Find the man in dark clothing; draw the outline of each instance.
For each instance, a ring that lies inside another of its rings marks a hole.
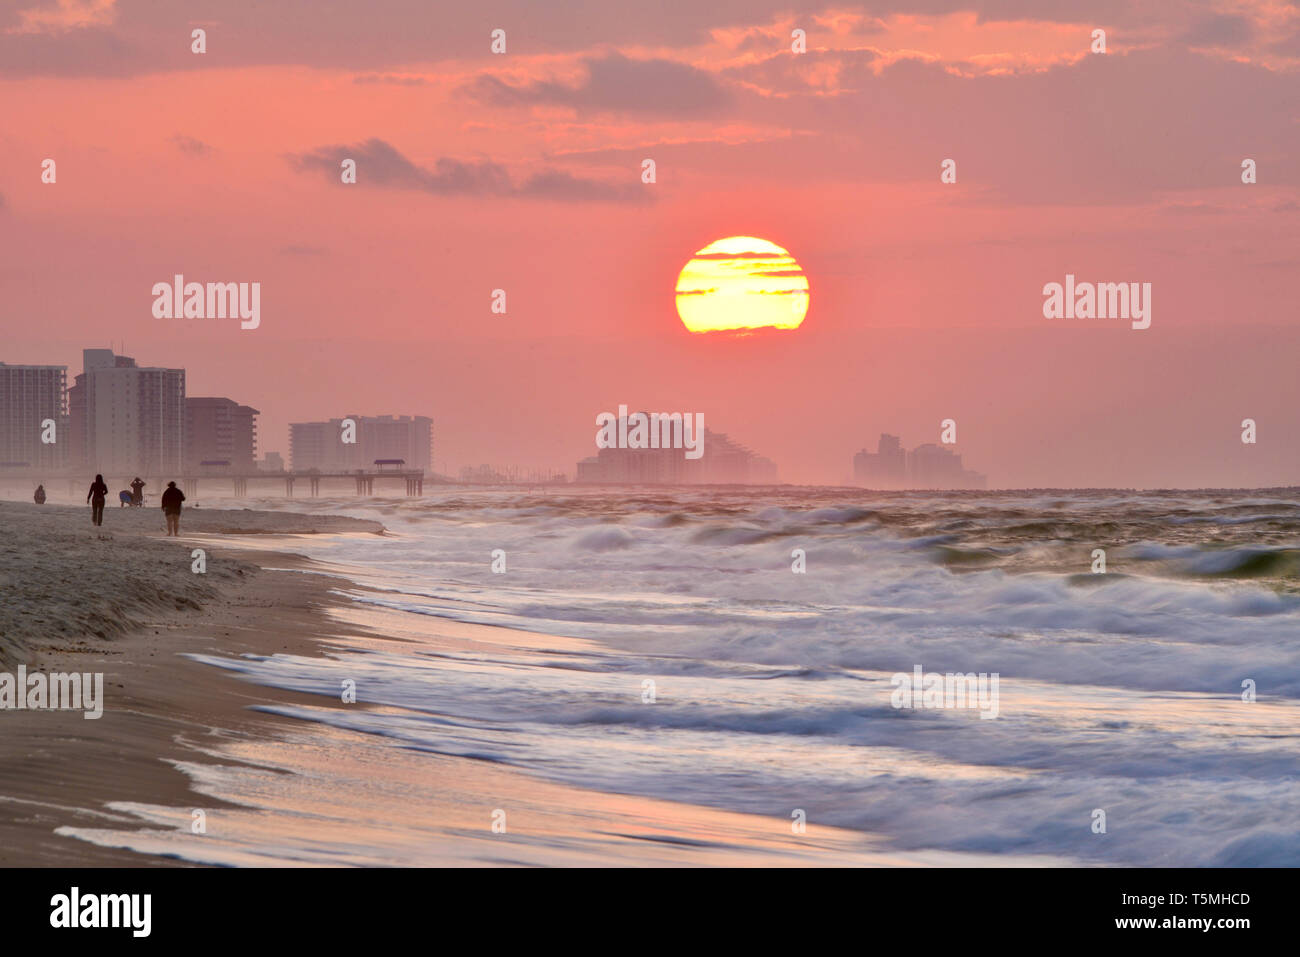
[[[94,525],[102,526],[105,498],[108,492],[108,488],[104,482],[102,474],[97,474],[88,492],[87,500],[92,506],[92,520]]]
[[[170,481],[167,488],[161,496],[161,506],[164,512],[167,524],[167,535],[172,536],[179,536],[179,523],[182,505],[185,497],[174,481]]]
[[[137,476],[130,484],[132,492],[132,506],[139,507],[143,505],[143,495],[142,491],[146,483]]]
[[[36,504],[41,505],[45,503],[46,499],[46,494],[43,485],[38,485],[34,495],[34,500]]]

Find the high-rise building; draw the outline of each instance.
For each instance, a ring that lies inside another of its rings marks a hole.
[[[579,461],[576,468],[576,481],[606,484],[772,484],[778,480],[775,462],[732,440],[728,435],[705,428],[703,436],[702,454],[699,458],[687,459],[683,448],[601,448],[596,455]]]
[[[84,370],[71,391],[72,433],[75,451],[82,455],[81,467],[108,475],[147,474],[158,476],[180,472],[184,468],[185,402],[185,370],[139,366],[131,357],[117,356],[107,349],[83,349]]]
[[[927,442],[913,450],[908,457],[909,481],[910,487],[922,489],[963,489],[984,488],[985,476],[963,468],[961,456],[947,448]]]
[[[341,427],[333,427],[329,421],[321,422],[291,423],[290,428],[290,466],[292,470],[301,471],[316,469],[324,471],[331,470],[344,470],[337,462],[341,455],[335,455],[334,445],[341,442]]]
[[[881,434],[875,454],[862,449],[854,457],[854,477],[856,482],[877,489],[977,489],[986,487],[986,476],[962,467],[962,457],[950,449],[931,443],[924,444],[909,452],[904,451],[898,436]]]
[[[358,420],[358,442],[365,460],[365,467],[372,467],[376,459],[402,460],[408,468],[430,469],[432,461],[432,418],[420,416],[390,416],[365,417]]]
[[[190,469],[221,466],[237,472],[246,473],[256,468],[256,418],[260,411],[227,398],[211,397],[186,397],[186,466]]]
[[[324,472],[366,470],[373,469],[378,460],[402,461],[407,468],[429,470],[432,465],[432,419],[424,416],[372,416],[351,415],[322,422],[294,423],[290,424],[290,460],[293,471],[316,469]],[[353,430],[344,430],[348,420],[354,424]],[[349,433],[354,442],[343,441]]]
[[[700,459],[687,461],[687,482],[713,484],[771,484],[777,481],[777,467],[773,461],[754,452],[747,447],[734,441],[726,433],[719,433],[706,429],[703,454]]]
[[[854,456],[854,472],[855,480],[870,487],[886,489],[900,488],[905,485],[907,456],[899,437],[882,433],[879,438],[876,452],[872,453],[863,449]]]
[[[66,398],[66,366],[12,365],[0,362],[0,468],[62,469],[68,462],[68,450],[71,444]]]

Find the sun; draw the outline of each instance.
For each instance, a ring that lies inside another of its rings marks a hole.
[[[713,242],[696,252],[679,274],[676,289],[676,309],[686,328],[693,333],[731,330],[741,332],[763,328],[791,330],[801,326],[809,305],[809,285],[801,267],[785,249],[767,240],[748,236],[732,236]]]

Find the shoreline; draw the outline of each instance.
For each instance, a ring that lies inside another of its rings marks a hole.
[[[55,827],[99,825],[127,819],[104,809],[112,801],[194,804],[197,798],[187,777],[170,762],[192,759],[196,752],[180,738],[270,736],[277,720],[249,706],[314,697],[259,688],[182,657],[189,652],[319,654],[323,640],[311,634],[324,623],[319,607],[336,599],[327,590],[343,581],[262,568],[269,559],[284,568],[307,567],[313,563],[291,552],[253,552],[222,548],[208,553],[214,570],[228,571],[199,598],[186,594],[185,607],[132,610],[129,625],[97,634],[57,634],[44,643],[5,641],[0,671],[25,663],[29,671],[104,672],[104,714],[90,721],[79,711],[0,710],[0,866],[177,866],[185,863],[107,848],[55,835]],[[152,538],[177,551],[174,560],[189,569],[192,542],[183,535],[172,544],[160,529],[153,534],[115,527],[106,515],[104,530],[118,547],[136,553]],[[186,512],[184,525],[239,527],[240,514]],[[86,533],[72,533],[101,545],[84,509],[65,509],[86,524]],[[12,506],[0,503],[0,520],[13,521]],[[58,506],[45,505],[42,520],[57,516]],[[345,523],[326,521],[317,524],[341,529]],[[77,609],[94,623],[99,616]]]
[[[0,711],[0,867],[37,866],[146,867],[233,865],[333,864],[326,858],[281,859],[222,843],[222,836],[242,827],[280,837],[300,814],[376,850],[373,864],[407,866],[954,866],[1000,862],[941,852],[893,853],[869,835],[813,825],[796,837],[787,820],[562,785],[497,762],[386,747],[371,735],[334,729],[261,709],[298,705],[320,708],[329,698],[256,684],[187,656],[287,655],[317,657],[367,637],[386,642],[404,640],[366,629],[351,602],[330,590],[357,585],[290,551],[217,547],[204,537],[211,567],[242,568],[196,608],[160,610],[110,639],[51,643],[29,662],[29,669],[105,672],[104,716],[89,721],[78,711]],[[543,637],[489,626],[437,622],[435,639],[448,647],[508,643],[525,648]],[[288,804],[279,814],[238,790],[222,797],[200,777],[243,774],[271,776]],[[213,510],[200,522],[183,522],[175,560],[190,561],[186,528],[207,535],[214,527],[245,535],[250,514],[276,521],[281,514]],[[401,802],[361,794],[340,809],[337,795],[363,791],[377,780],[405,789]],[[191,809],[204,809],[209,844],[197,849],[189,834]],[[117,531],[114,538],[135,553],[163,535]],[[493,834],[489,817],[497,806],[510,808],[509,834]],[[315,516],[307,524],[346,532],[348,523]],[[169,850],[175,841],[191,841],[188,851]],[[1055,863],[1023,858],[1006,864]],[[309,847],[316,830],[298,835]],[[0,520],[15,506],[0,504]],[[329,611],[353,611],[331,619]]]

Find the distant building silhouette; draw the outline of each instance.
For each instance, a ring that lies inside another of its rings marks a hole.
[[[432,419],[424,416],[372,416],[350,415],[325,421],[290,424],[290,457],[292,470],[349,471],[374,468],[374,461],[381,459],[402,459],[408,469],[432,469]],[[356,422],[355,443],[342,442],[344,418]]]
[[[982,489],[988,484],[985,475],[963,468],[961,456],[944,446],[927,443],[905,453],[897,436],[881,434],[875,454],[864,449],[854,455],[854,478],[857,483],[873,488],[888,489]]]
[[[335,452],[334,446],[340,443],[341,420],[298,423],[290,423],[290,463],[292,469],[302,471],[313,469],[345,471],[346,466],[342,464],[342,451]]]
[[[961,456],[942,446],[928,443],[915,448],[908,456],[908,482],[913,488],[934,489],[973,489],[986,487],[986,476],[963,468]]]
[[[0,466],[57,469],[67,464],[68,451],[72,444],[66,400],[66,366],[12,365],[0,362]],[[42,442],[43,423],[48,420],[55,422],[54,443]]]
[[[772,460],[756,453],[747,447],[734,441],[726,433],[716,433],[706,429],[705,434],[704,454],[701,459],[692,461],[688,469],[688,481],[702,482],[710,484],[771,484],[777,482],[777,466]]]
[[[902,446],[899,437],[882,433],[879,439],[876,452],[872,453],[863,449],[854,456],[854,476],[857,481],[872,487],[883,488],[900,488],[906,483],[907,463],[907,455]]]
[[[774,484],[777,480],[777,466],[773,461],[732,440],[729,436],[706,428],[704,432],[703,453],[699,459],[687,459],[682,448],[639,449],[605,448],[577,463],[577,482],[609,484]]]
[[[230,471],[244,473],[253,471],[256,466],[256,418],[260,411],[227,398],[213,397],[187,397],[186,402],[186,467],[192,469],[204,462],[228,461]]]
[[[285,463],[283,457],[279,451],[267,451],[259,464],[259,468],[264,471],[280,472],[285,471]]]

